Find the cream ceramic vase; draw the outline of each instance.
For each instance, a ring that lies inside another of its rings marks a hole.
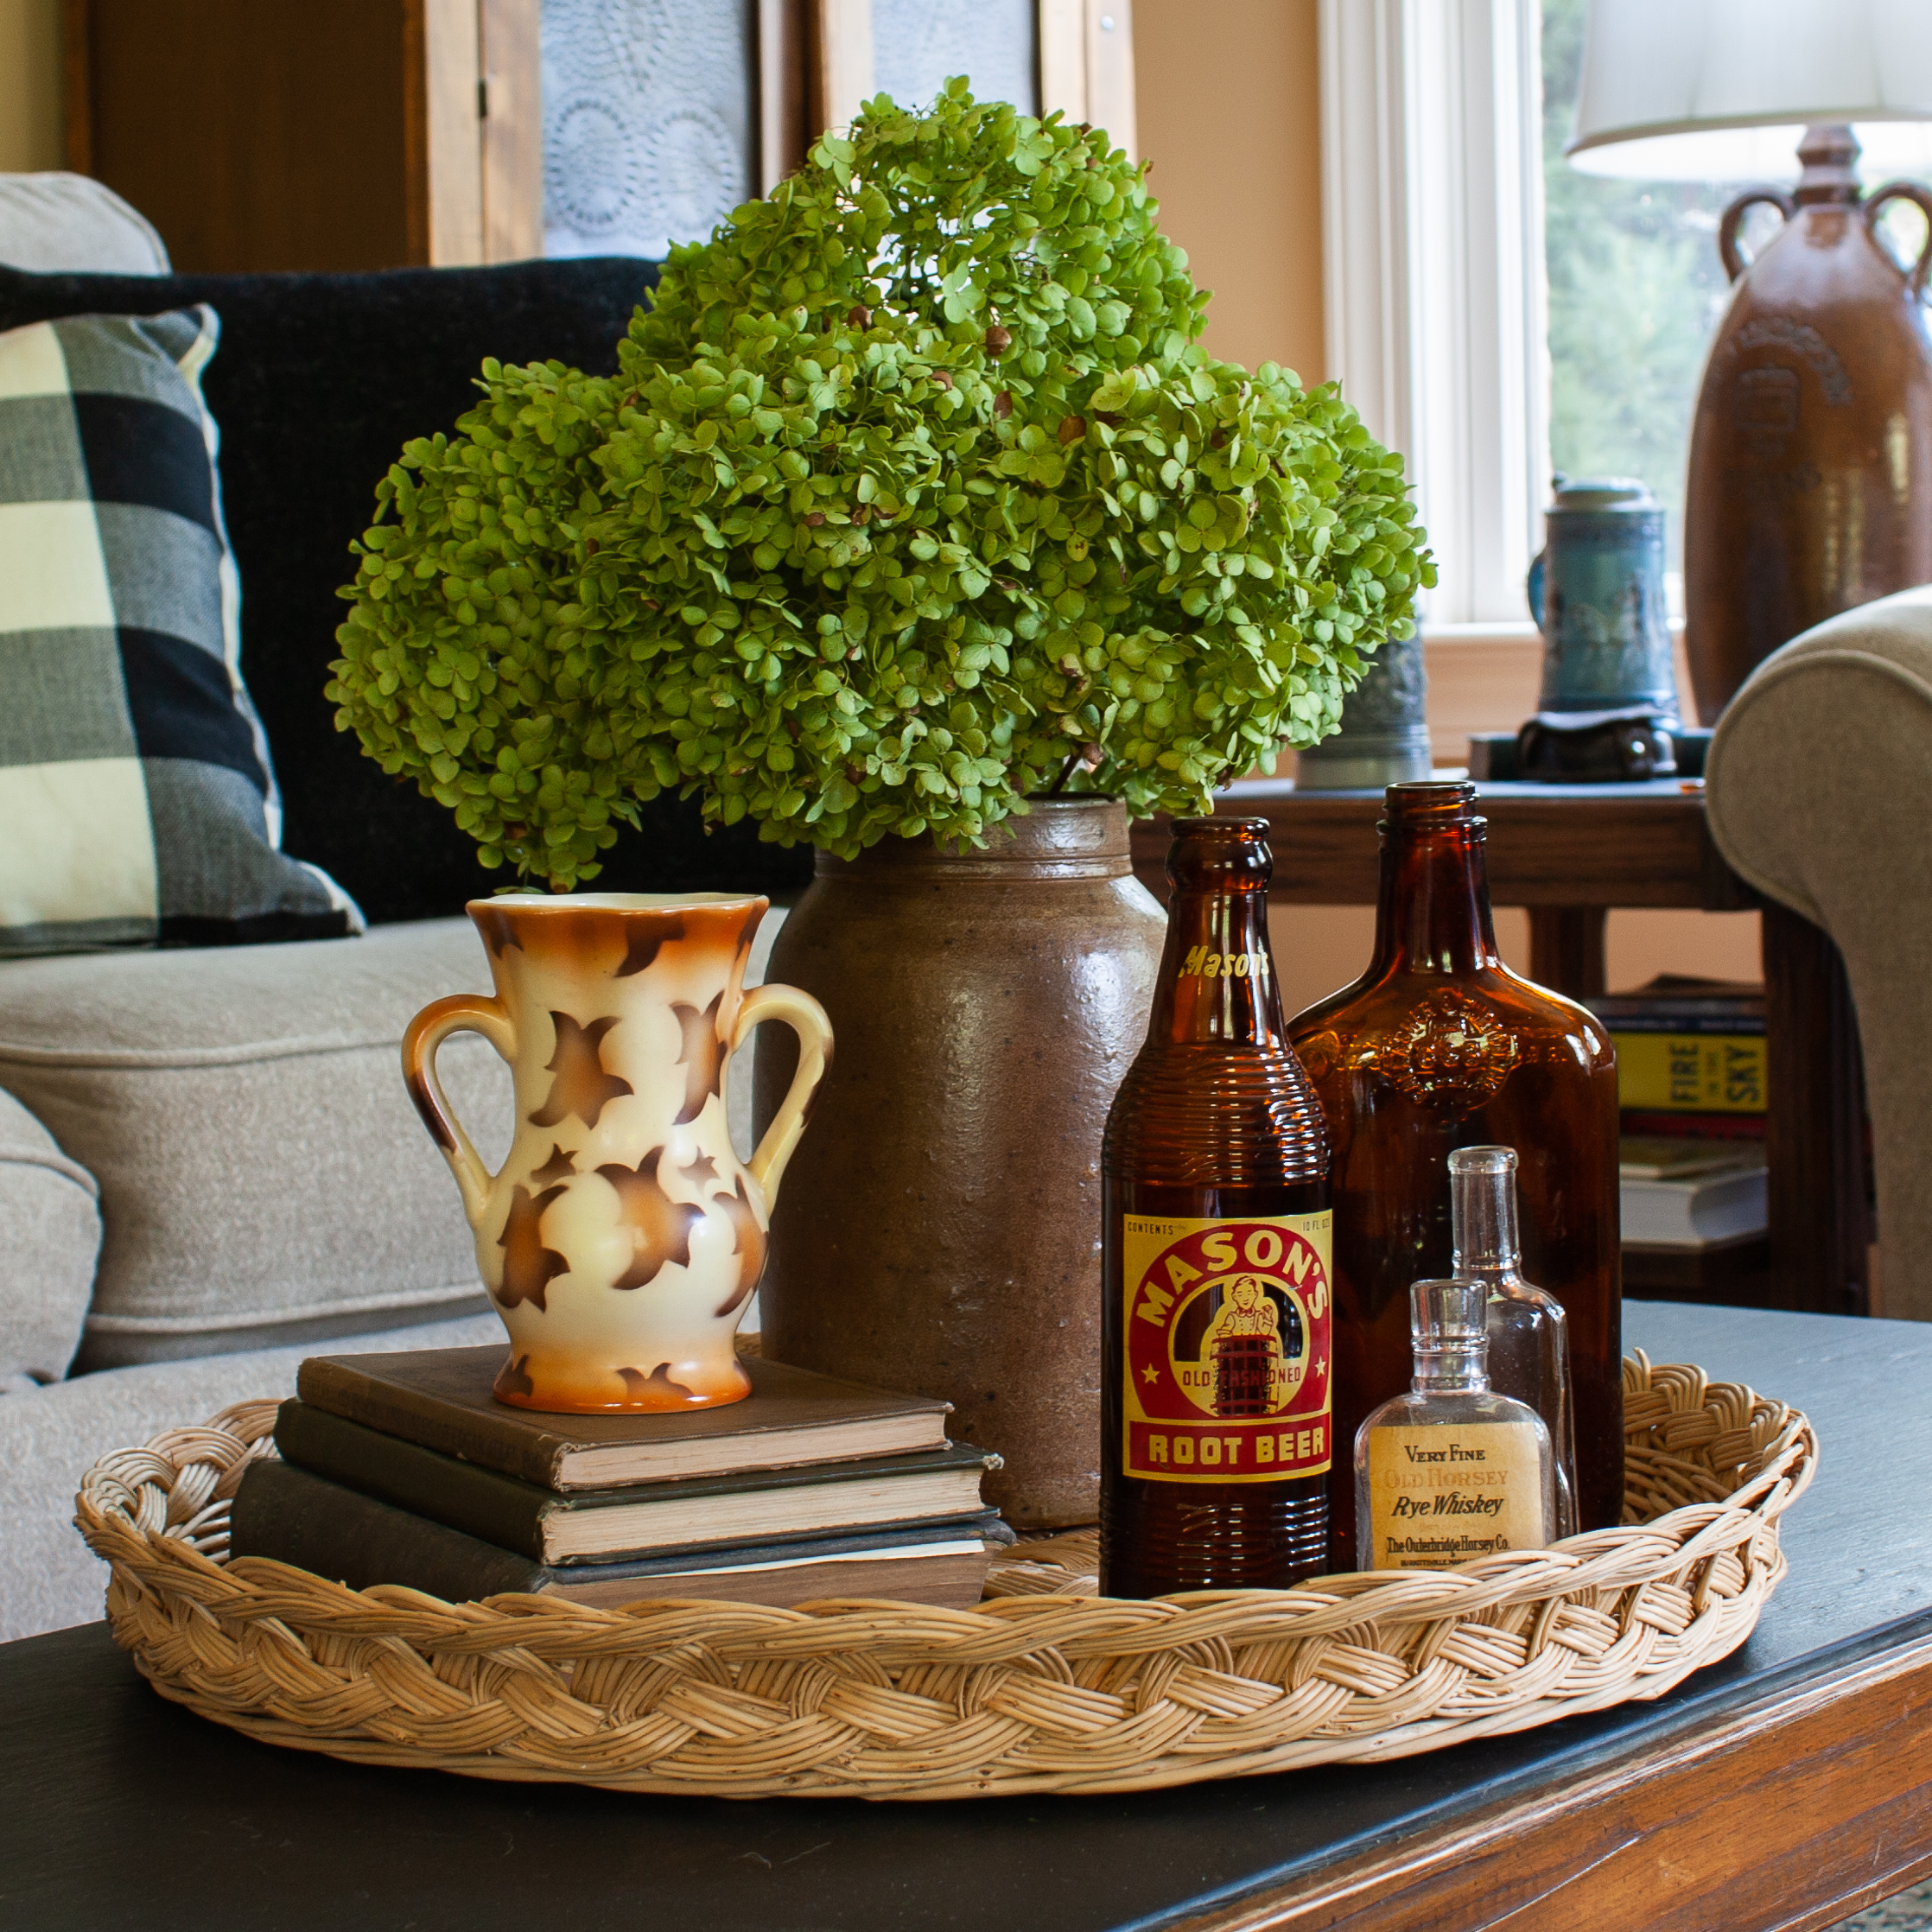
[[[742,987],[753,935],[769,902],[762,897],[526,893],[469,903],[489,956],[496,996],[458,995],[433,1002],[413,1020],[402,1042],[404,1076],[412,1100],[453,1171],[473,1230],[480,1274],[511,1336],[511,1354],[494,1386],[499,1401],[534,1410],[586,1413],[681,1410],[733,1402],[749,1392],[733,1337],[764,1268],[771,1205],[831,1052],[830,1023],[815,999],[788,986]],[[439,1044],[459,1029],[480,1033],[513,1071],[516,1134],[502,1169],[492,1175],[448,1105],[435,1070]],[[799,1071],[748,1163],[740,1163],[728,1138],[726,1086],[728,1056],[762,1020],[785,1020],[799,1036]]]

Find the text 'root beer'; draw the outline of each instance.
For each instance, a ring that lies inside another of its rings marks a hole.
[[[1327,1532],[1326,1478],[1332,1458],[1328,1147],[1316,1097],[1287,1041],[1266,928],[1270,865],[1264,820],[1180,821],[1167,866],[1175,896],[1147,1042],[1115,1099],[1103,1151],[1104,1267],[1101,1586],[1107,1595],[1141,1597],[1204,1587],[1283,1586],[1322,1567]]]

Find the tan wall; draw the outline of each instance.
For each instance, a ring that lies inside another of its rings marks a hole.
[[[1311,384],[1324,375],[1317,0],[1134,0],[1138,136],[1166,232],[1187,251],[1196,283],[1215,291],[1204,341],[1213,353],[1251,366],[1271,359],[1295,370]]]
[[[63,165],[60,58],[60,0],[0,0],[0,172],[26,172],[57,168]]]

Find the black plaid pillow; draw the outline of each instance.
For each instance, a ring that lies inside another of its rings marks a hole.
[[[280,813],[267,746],[238,671],[240,587],[223,526],[215,455],[217,432],[199,384],[219,337],[219,319],[207,305],[149,318],[92,315],[0,333],[0,955],[169,942],[209,944],[338,936],[362,930],[361,913],[332,879],[277,851]]]

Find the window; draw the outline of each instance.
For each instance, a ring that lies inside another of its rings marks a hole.
[[[1666,510],[1667,569],[1681,571],[1683,486],[1690,426],[1706,348],[1727,301],[1728,283],[1714,240],[1719,219],[1734,190],[1718,185],[1622,181],[1581,174],[1563,158],[1576,99],[1586,0],[1542,0],[1543,169],[1548,289],[1551,458],[1555,469],[1571,475],[1624,475],[1643,480]]]
[[[1541,251],[1540,17],[1535,0],[1321,0],[1325,294],[1329,365],[1373,434],[1406,454],[1440,576],[1422,614],[1430,632],[1530,634],[1522,582],[1535,547],[1549,470]]]
[[[1737,184],[1643,182],[1584,175],[1562,159],[1576,92],[1585,0],[1321,0],[1325,290],[1330,369],[1374,434],[1405,454],[1441,576],[1422,613],[1429,635],[1531,638],[1522,577],[1538,547],[1550,471],[1638,475],[1667,507],[1672,562],[1681,554],[1683,480],[1690,423],[1706,350],[1728,295],[1714,235]],[[1910,259],[1924,232],[1908,207],[1885,220],[1894,252]],[[1774,232],[1778,217],[1766,209],[1745,225],[1745,248]]]

